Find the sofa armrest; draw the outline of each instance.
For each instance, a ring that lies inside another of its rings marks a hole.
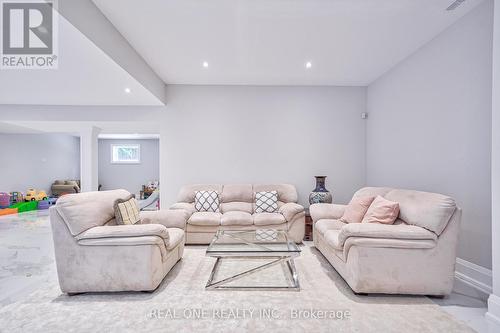
[[[147,245],[166,246],[164,240],[158,237],[154,236],[141,236],[137,237],[116,237],[102,238],[84,239],[80,239],[78,242],[79,245],[90,246],[128,246]]]
[[[139,236],[137,237],[118,237],[98,238],[94,238],[84,239],[78,240],[78,244],[84,246],[116,246],[116,249],[112,252],[119,251],[124,247],[129,246],[158,246],[162,257],[162,261],[165,261],[167,257],[168,240],[155,236]]]
[[[309,209],[311,217],[314,223],[321,219],[340,219],[344,213],[346,205],[334,204],[317,203],[311,205]]]
[[[279,213],[281,213],[285,218],[287,222],[291,222],[296,215],[305,211],[304,207],[296,203],[286,203],[279,208]]]
[[[338,242],[340,246],[343,246],[347,239],[352,237],[365,238],[391,239],[408,240],[426,240],[437,241],[437,236],[436,234],[421,227],[403,224],[395,225],[388,225],[376,223],[350,223],[341,228],[338,238]]]
[[[141,211],[140,214],[142,224],[159,224],[164,226],[168,228],[179,228],[184,230],[186,226],[187,221],[191,214],[185,210],[181,209],[170,210],[148,211]]]
[[[179,202],[174,204],[169,208],[172,210],[177,210],[182,209],[180,210],[185,210],[191,215],[196,212],[196,210],[193,203]]]
[[[343,249],[343,255],[344,261],[347,261],[348,256],[350,251],[352,247],[379,248],[406,249],[433,249],[436,245],[436,241],[430,240],[397,239],[377,238],[355,237],[351,237],[346,240]]]
[[[134,225],[125,225],[103,226],[99,226],[91,228],[74,237],[78,240],[89,239],[114,238],[136,237],[147,236],[156,236],[168,241],[169,237],[169,234],[166,227],[160,224],[138,224]]]

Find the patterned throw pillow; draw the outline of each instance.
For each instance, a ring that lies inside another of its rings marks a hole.
[[[124,199],[117,199],[114,204],[115,218],[117,225],[130,225],[138,223],[140,220],[139,212],[138,208],[137,203],[133,195],[131,195]]]
[[[195,209],[200,212],[220,212],[219,205],[219,196],[217,191],[212,191],[209,190],[205,191],[195,191]]]
[[[260,192],[255,192],[255,213],[261,213],[263,212],[274,213],[278,211],[278,195],[277,191],[264,191]]]

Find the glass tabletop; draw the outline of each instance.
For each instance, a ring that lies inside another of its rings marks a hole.
[[[254,253],[267,254],[279,252],[300,252],[300,248],[292,241],[288,239],[286,232],[281,230],[267,229],[259,229],[251,231],[239,231],[219,230],[205,252],[208,254],[219,253]]]

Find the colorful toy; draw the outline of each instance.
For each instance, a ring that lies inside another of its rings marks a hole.
[[[47,200],[48,198],[47,194],[43,190],[39,191],[36,191],[35,189],[29,188],[25,196],[25,201],[34,201]]]
[[[55,205],[58,198],[52,197],[51,197],[46,200],[44,200],[38,201],[38,210],[44,210],[48,209],[52,206]]]
[[[49,209],[50,205],[50,202],[47,200],[40,200],[42,201],[38,201],[37,209],[40,210],[44,210]]]
[[[0,208],[8,208],[10,205],[10,196],[9,194],[4,192],[0,192]]]
[[[0,216],[8,215],[11,214],[16,214],[18,213],[18,209],[16,208],[6,208],[4,209],[0,209]]]
[[[146,184],[146,189],[150,191],[154,191],[158,189],[159,187],[159,181],[155,180],[153,181],[149,181],[147,185]]]
[[[19,202],[23,202],[24,200],[23,194],[20,192],[15,191],[10,193],[10,199],[11,205],[15,204]]]
[[[36,210],[38,206],[38,202],[34,201],[30,201],[28,202],[24,202],[18,203],[10,207],[11,208],[17,208],[18,212],[18,213],[25,212],[29,211]]]

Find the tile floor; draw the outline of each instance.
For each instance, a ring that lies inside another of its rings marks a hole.
[[[48,211],[35,211],[13,215],[0,216],[0,307],[20,300],[36,289],[43,287],[46,282],[56,277],[56,271],[54,263],[54,255]],[[487,310],[486,302],[472,290],[458,281],[453,294],[443,299],[431,299],[444,310],[466,323],[477,332],[493,332],[488,326],[487,320],[484,316]],[[312,246],[308,241],[306,245]]]

